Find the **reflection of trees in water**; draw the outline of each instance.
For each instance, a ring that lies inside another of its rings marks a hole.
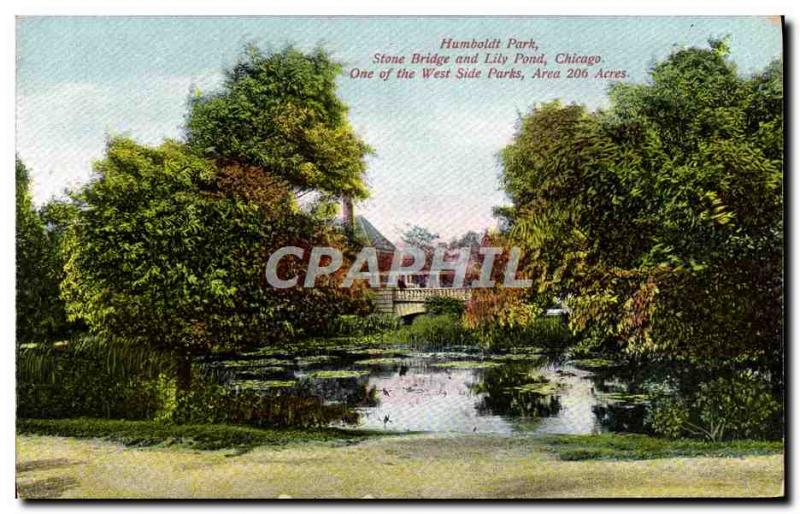
[[[611,402],[609,403],[600,403],[592,407],[593,412],[604,429],[613,432],[633,432],[640,433],[645,431],[644,424],[644,419],[646,407],[644,404],[640,404],[623,402]]]
[[[486,369],[476,375],[477,382],[470,387],[474,393],[486,393],[476,405],[477,412],[482,415],[489,415],[512,416],[526,418],[551,417],[556,415],[561,410],[561,404],[557,395],[545,395],[528,391],[520,391],[519,387],[532,381],[528,373],[537,368],[529,363],[523,364],[512,364]]]
[[[318,379],[304,378],[291,387],[269,385],[272,381],[293,380],[298,367],[296,363],[285,365],[286,361],[292,362],[292,357],[285,356],[281,359],[247,358],[243,356],[227,357],[238,362],[236,366],[225,366],[225,359],[218,359],[198,366],[199,383],[207,384],[197,396],[202,396],[203,411],[206,417],[217,422],[243,423],[259,426],[323,426],[333,422],[357,425],[360,416],[355,407],[375,407],[380,403],[375,387],[369,387],[367,377],[351,377]],[[341,369],[334,358],[314,363],[311,369]],[[254,382],[243,389],[235,385],[243,381]],[[272,366],[272,360],[281,365]],[[263,380],[264,388],[258,387]],[[246,365],[251,360],[254,365]]]
[[[347,424],[358,424],[360,416],[355,407],[376,407],[379,402],[376,388],[368,386],[365,378],[343,378],[341,379],[302,380],[294,387],[273,389],[256,393],[259,397],[248,409],[252,424],[268,426],[272,423],[276,425],[297,426],[323,426],[333,422],[341,422]]]
[[[305,380],[304,383],[311,393],[325,399],[328,402],[344,404],[349,406],[368,407],[376,407],[379,403],[379,398],[375,386],[368,387],[368,378],[366,377],[355,377],[328,379],[313,379]]]
[[[642,384],[649,380],[658,380],[666,371],[643,366],[621,366],[616,368],[594,370],[588,378],[592,381],[594,392],[604,394],[627,394],[634,395],[643,393]],[[592,410],[598,421],[605,430],[613,432],[645,432],[644,421],[646,407],[644,403],[618,399],[604,401],[601,395],[597,404],[593,406]]]

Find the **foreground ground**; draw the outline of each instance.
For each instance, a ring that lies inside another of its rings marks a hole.
[[[134,448],[110,441],[36,435],[17,436],[17,487],[20,497],[106,498],[547,498],[703,496],[778,496],[782,494],[783,456],[778,454],[725,457],[684,457],[641,460],[561,460],[558,453],[533,438],[483,435],[443,436],[417,434],[404,436],[371,438],[354,441],[314,441],[278,446],[258,446],[247,451],[203,450],[172,446]]]

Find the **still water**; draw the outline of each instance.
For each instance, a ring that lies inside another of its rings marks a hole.
[[[623,371],[591,361],[573,361],[524,349],[487,355],[473,349],[456,347],[426,351],[399,346],[383,347],[333,347],[287,353],[280,350],[269,350],[232,357],[208,364],[216,377],[231,387],[257,390],[266,395],[312,395],[327,405],[347,406],[354,415],[332,425],[375,430],[486,433],[592,434],[607,431],[640,431],[645,404],[642,395],[634,394],[636,386]]]

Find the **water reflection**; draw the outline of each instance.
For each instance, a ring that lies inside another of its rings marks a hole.
[[[232,356],[207,364],[207,371],[218,380],[233,387],[246,383],[252,388],[262,384],[262,394],[305,395],[327,404],[349,409],[352,415],[344,417],[350,425],[362,428],[397,431],[475,432],[507,433],[522,432],[588,434],[606,431],[640,431],[646,401],[636,393],[637,382],[622,369],[588,369],[562,362],[552,356],[529,354],[484,355],[471,348],[439,349],[434,352],[422,352],[400,347],[384,348],[338,348],[291,354],[271,353],[268,359],[257,355]]]

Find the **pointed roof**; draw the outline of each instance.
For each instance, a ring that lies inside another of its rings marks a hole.
[[[367,241],[368,245],[381,251],[394,252],[396,247],[376,228],[363,216],[355,216],[355,231],[358,236],[362,237]]]

